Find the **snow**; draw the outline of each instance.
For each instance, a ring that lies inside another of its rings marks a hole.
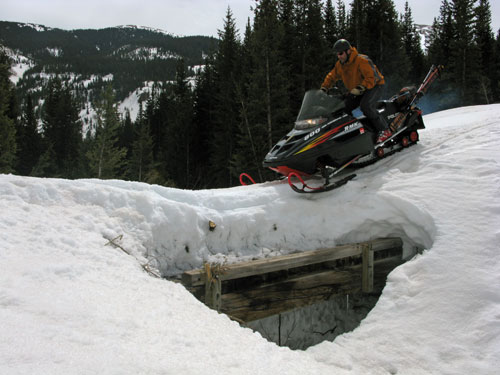
[[[69,180],[0,175],[0,374],[207,374],[342,374],[496,374],[500,365],[500,180],[500,104],[453,109],[424,116],[427,129],[421,132],[421,143],[358,171],[358,177],[336,191],[306,196],[294,193],[286,183],[274,182],[225,189],[190,191],[117,180]],[[263,339],[260,335],[205,307],[178,283],[150,276],[140,265],[155,267],[165,276],[175,276],[188,269],[200,267],[204,261],[231,262],[372,239],[386,236],[402,236],[407,262],[393,271],[377,304],[356,329],[303,351],[280,347]],[[112,238],[132,255],[109,245]],[[215,231],[209,231],[209,219],[216,223]],[[426,250],[414,256],[417,248]]]
[[[1,47],[7,55],[12,59],[10,80],[15,86],[23,76],[25,72],[34,66],[34,64],[32,60],[9,48],[5,47]]]

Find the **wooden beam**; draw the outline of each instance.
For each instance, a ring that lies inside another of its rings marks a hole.
[[[362,265],[355,265],[342,270],[333,270],[299,276],[276,283],[261,285],[252,289],[231,293],[223,294],[221,312],[246,322],[256,320],[329,299],[335,296],[356,293],[361,291]],[[402,263],[401,257],[396,256],[375,261],[376,272],[372,288],[372,292],[380,293],[384,286],[387,274],[398,265]]]
[[[364,244],[362,251],[362,291],[365,293],[369,293],[373,292],[374,266],[374,252],[369,244]]]
[[[357,244],[352,244],[297,253],[276,257],[261,259],[223,266],[223,271],[219,276],[222,281],[264,274],[272,272],[326,262],[354,256],[361,256],[363,245],[369,244],[374,252],[403,246],[401,238],[382,238]],[[199,286],[205,284],[205,274],[203,269],[184,272],[182,276],[182,283],[187,287]]]

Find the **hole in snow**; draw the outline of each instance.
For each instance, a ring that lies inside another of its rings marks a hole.
[[[386,278],[384,278],[383,286],[370,293],[357,292],[334,296],[330,299],[261,319],[245,323],[245,326],[259,332],[264,338],[281,346],[286,346],[294,350],[304,350],[311,346],[318,344],[324,341],[332,341],[341,334],[354,330],[376,305],[385,286]],[[403,262],[412,258],[416,254],[424,251],[425,245],[417,241],[411,239],[404,233],[397,231],[403,238]]]
[[[286,346],[294,350],[304,350],[311,346],[318,344],[324,341],[333,341],[337,336],[355,329],[377,303],[380,295],[357,293],[334,297],[332,299],[255,321],[246,323],[246,326],[260,333],[264,338],[281,346]]]

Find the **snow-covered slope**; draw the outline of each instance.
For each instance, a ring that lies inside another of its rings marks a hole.
[[[246,187],[199,191],[187,191],[123,181],[37,179],[0,174],[0,374],[120,374],[205,374],[209,372],[224,374],[496,374],[500,365],[500,200],[500,104],[456,109],[425,116],[426,126],[419,144],[359,171],[357,178],[336,191],[312,196],[297,195],[284,183],[272,182]],[[202,305],[177,283],[151,277],[139,265],[148,262],[169,277],[208,261],[233,261],[364,240],[382,236],[401,236],[405,243],[405,254],[412,259],[392,272],[379,302],[356,330],[300,352],[277,346]],[[116,241],[133,256],[107,245],[109,239],[120,237]],[[422,254],[412,257],[416,248],[426,248]],[[209,230],[209,219],[218,225],[213,232]]]

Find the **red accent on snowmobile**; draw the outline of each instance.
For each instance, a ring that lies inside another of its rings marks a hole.
[[[275,171],[285,176],[289,176],[291,174],[307,177],[310,176],[309,174],[299,171],[295,169],[290,168],[286,166],[279,166],[275,167],[270,167],[270,169]]]
[[[297,152],[296,154],[299,154],[303,152],[311,149],[329,140],[334,135],[337,133],[346,126],[356,121],[357,121],[357,119],[353,119],[341,125],[340,125],[317,138],[306,146]]]
[[[401,145],[404,147],[408,147],[408,146],[410,142],[409,143],[409,138],[406,136],[404,136],[401,141]]]
[[[419,139],[418,132],[416,131],[412,131],[410,134],[410,138],[411,142],[417,142]]]
[[[241,173],[239,178],[240,184],[245,186],[248,185],[243,179],[245,177],[250,180],[252,184],[255,184],[255,182],[253,178],[249,175],[246,173]]]
[[[315,187],[311,187],[305,183],[303,179],[299,174],[294,172],[290,172],[287,179],[290,186],[293,190],[297,191],[306,192],[310,192],[318,190],[323,190],[323,186]],[[302,188],[298,188],[291,180],[293,176],[294,177],[298,179],[302,184]]]
[[[312,187],[308,185],[300,175],[293,172],[291,172],[287,179],[290,186],[295,192],[302,193],[319,193],[333,190],[338,188],[344,185],[349,181],[355,177],[356,177],[356,174],[351,174],[342,178],[338,180],[333,183],[323,185],[316,187]],[[298,179],[302,184],[301,188],[294,184],[291,180],[293,177]]]

